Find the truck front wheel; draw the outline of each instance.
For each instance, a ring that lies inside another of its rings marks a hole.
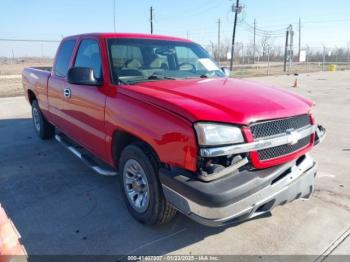
[[[176,214],[176,210],[168,204],[164,196],[162,190],[158,177],[159,164],[150,148],[144,143],[137,142],[127,146],[123,151],[120,158],[119,167],[119,175],[122,188],[122,193],[127,207],[132,216],[137,220],[142,223],[150,225],[161,224],[169,222]]]
[[[53,125],[48,122],[43,115],[38,104],[37,100],[32,101],[32,117],[35,130],[38,136],[42,139],[49,139],[53,137],[55,133],[55,129]]]

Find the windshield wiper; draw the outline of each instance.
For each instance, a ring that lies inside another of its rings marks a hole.
[[[177,80],[174,78],[162,75],[157,74],[153,74],[146,79],[151,80],[160,80],[164,79],[169,80]]]

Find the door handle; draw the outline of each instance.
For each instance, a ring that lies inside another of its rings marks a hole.
[[[69,98],[71,97],[71,89],[69,88],[65,88],[64,91],[64,97]]]

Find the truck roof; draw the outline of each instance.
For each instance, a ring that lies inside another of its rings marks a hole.
[[[191,42],[193,41],[188,40],[188,39],[170,36],[160,35],[149,34],[133,33],[87,33],[85,34],[81,34],[69,36],[65,37],[64,40],[72,38],[84,37],[95,36],[93,37],[106,38],[133,38],[150,39],[163,40],[174,41]]]

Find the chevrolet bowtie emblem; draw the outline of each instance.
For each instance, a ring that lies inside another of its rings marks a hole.
[[[301,137],[300,133],[296,131],[293,129],[288,129],[286,132],[288,136],[288,142],[290,145],[294,145],[295,144],[299,142],[297,141],[299,141]]]

